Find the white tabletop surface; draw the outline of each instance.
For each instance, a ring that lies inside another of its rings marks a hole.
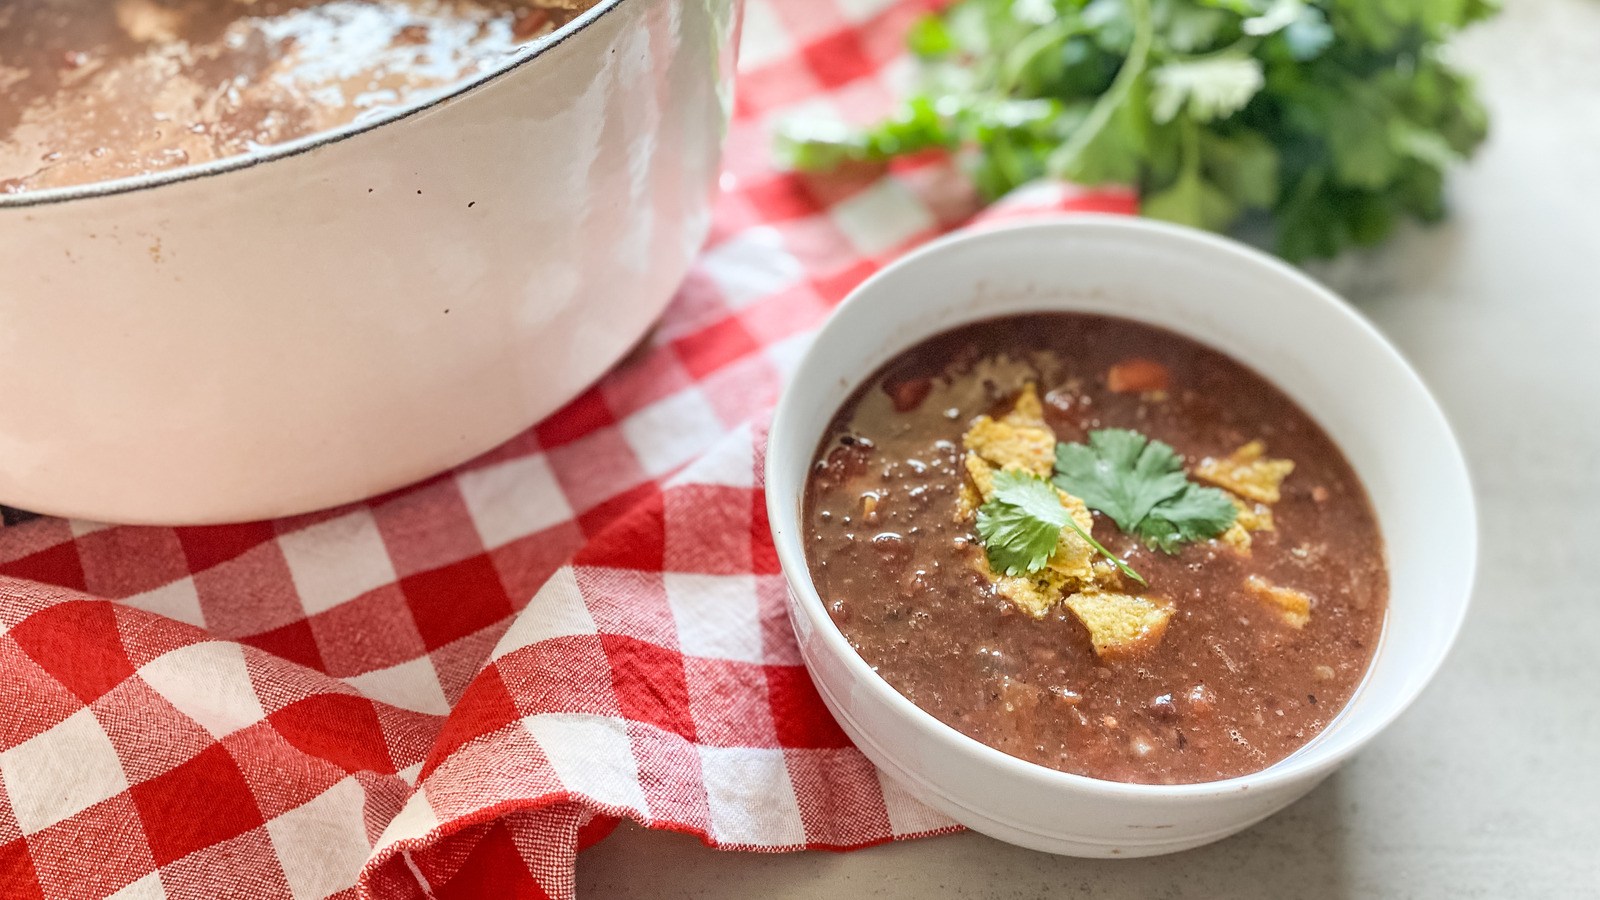
[[[1477,485],[1483,542],[1477,589],[1464,630],[1447,664],[1417,704],[1355,760],[1298,804],[1236,837],[1182,854],[1146,860],[1083,861],[1022,850],[970,833],[885,846],[854,853],[738,854],[708,850],[692,838],[626,826],[578,859],[579,898],[1044,897],[1147,898],[1519,898],[1600,897],[1600,0],[1508,0],[1504,15],[1458,40],[1455,57],[1479,78],[1492,115],[1492,135],[1473,163],[1452,180],[1453,219],[1435,230],[1410,230],[1373,258],[1343,262],[1326,274],[1403,350],[1435,392],[1458,431]]]

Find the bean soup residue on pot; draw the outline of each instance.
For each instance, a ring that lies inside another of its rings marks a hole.
[[[220,159],[327,130],[426,99],[467,78],[499,66],[524,44],[565,23],[597,0],[49,0],[0,0],[0,194],[104,181]]]

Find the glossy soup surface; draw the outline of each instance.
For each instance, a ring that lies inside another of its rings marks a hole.
[[[944,333],[903,353],[859,388],[837,413],[818,450],[802,510],[810,572],[832,619],[867,663],[906,697],[959,731],[1009,754],[1067,772],[1125,782],[1184,783],[1219,780],[1261,770],[1315,738],[1348,702],[1373,658],[1384,621],[1388,588],[1380,534],[1363,486],[1330,438],[1284,394],[1232,359],[1175,334],[1124,320],[1075,314],[1042,314],[987,321]],[[1206,457],[1223,457],[1258,439],[1272,456],[1295,463],[1270,510],[1275,530],[1254,531],[1247,555],[1218,540],[1196,541],[1172,556],[1128,538],[1103,514],[1095,512],[1092,535],[1150,582],[1137,591],[1171,607],[1160,641],[1125,655],[1098,657],[1083,623],[1060,602],[1036,619],[1002,596],[977,562],[983,551],[972,523],[958,514],[958,495],[965,480],[963,434],[979,415],[1003,416],[1030,382],[1043,400],[1044,419],[1060,442],[1083,442],[1091,429],[1130,428],[1173,446],[1191,472]],[[1309,597],[1311,613],[1301,628],[1244,585],[1251,576]],[[1109,371],[1130,359],[1156,362],[1166,376],[1164,390],[1110,389]]]
[[[0,0],[0,193],[14,193],[135,176],[223,158],[320,132],[424,100],[470,77],[498,67],[524,44],[567,22],[592,0],[49,0]]]

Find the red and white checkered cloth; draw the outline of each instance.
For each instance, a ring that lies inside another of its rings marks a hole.
[[[43,518],[0,530],[0,893],[6,900],[381,897],[571,897],[575,854],[625,816],[732,850],[850,849],[954,827],[879,777],[826,714],[796,653],[759,487],[764,415],[814,327],[852,286],[906,248],[966,220],[972,195],[946,164],[932,158],[877,172],[810,180],[770,170],[770,125],[800,107],[864,119],[887,108],[904,26],[927,2],[898,0],[749,0],[739,94],[714,236],[648,345],[559,414],[460,469],[372,501],[279,521],[206,528],[125,527]],[[1133,210],[1131,196],[1041,186],[1013,200],[1009,208]]]

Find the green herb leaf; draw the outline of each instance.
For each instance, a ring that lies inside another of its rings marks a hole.
[[[1158,26],[1165,37],[1165,45],[1173,51],[1180,53],[1193,53],[1201,51],[1214,45],[1218,36],[1234,19],[1222,10],[1179,3],[1171,3],[1163,11],[1164,15]]]
[[[1123,532],[1167,553],[1176,553],[1183,544],[1217,536],[1233,524],[1237,510],[1224,492],[1214,488],[1202,487],[1189,481],[1182,467],[1182,458],[1166,443],[1150,440],[1138,432],[1122,429],[1102,429],[1089,433],[1089,444],[1058,443],[1055,484],[1063,490],[1082,499],[1086,505],[1112,518]]]
[[[1050,483],[1041,477],[1017,470],[1002,470],[995,473],[993,494],[977,511],[976,528],[983,541],[991,568],[1000,573],[1013,576],[1030,575],[1043,569],[1058,544],[1062,528],[1070,528],[1086,541],[1098,552],[1115,563],[1124,574],[1141,584],[1147,584],[1143,578],[1100,544],[1074,521]]]
[[[1282,32],[1284,42],[1289,51],[1291,58],[1297,62],[1305,62],[1318,56],[1335,41],[1334,31],[1329,25],[1322,11],[1310,6],[1306,6],[1297,20],[1287,26]]]
[[[1089,433],[1089,444],[1059,443],[1056,450],[1057,459],[1054,483],[1063,490],[1084,500],[1085,504],[1111,517],[1125,533],[1134,534],[1138,525],[1158,503],[1176,495],[1188,482],[1179,456],[1166,443],[1149,440],[1138,432],[1122,429],[1102,429]]]
[[[1261,15],[1246,19],[1241,24],[1241,28],[1245,34],[1255,36],[1264,36],[1280,31],[1299,20],[1307,8],[1307,4],[1302,0],[1276,0],[1264,10]]]
[[[1279,188],[1279,154],[1272,145],[1255,132],[1243,132],[1232,139],[1209,132],[1203,132],[1200,147],[1203,170],[1219,191],[1247,207],[1269,209],[1277,202]]]
[[[1231,221],[1237,213],[1237,205],[1215,185],[1195,172],[1185,172],[1170,187],[1147,197],[1143,204],[1143,212],[1147,217],[1202,228],[1215,229]]]
[[[1156,124],[1164,124],[1173,120],[1184,107],[1196,122],[1204,122],[1227,117],[1243,108],[1265,84],[1262,66],[1256,59],[1242,56],[1220,55],[1192,61],[1172,62],[1155,69],[1150,73],[1155,84],[1151,96],[1151,115]]]
[[[955,47],[955,43],[941,18],[934,15],[926,15],[913,22],[907,36],[907,44],[913,53],[922,58],[929,59],[943,56],[951,52]]]
[[[1183,544],[1208,539],[1219,535],[1233,525],[1237,515],[1237,508],[1221,490],[1188,483],[1179,493],[1156,505],[1139,525],[1139,533],[1149,545],[1170,554],[1176,554]]]
[[[984,542],[991,566],[996,572],[1016,576],[1034,573],[1042,569],[1058,543],[1062,528],[1070,517],[1053,489],[1041,478],[1010,470],[996,472],[994,494],[977,510],[976,521],[977,531]]]
[[[1292,261],[1381,241],[1407,216],[1430,222],[1442,217],[1444,173],[1482,144],[1487,124],[1471,82],[1445,64],[1438,50],[1454,32],[1495,12],[1495,0],[957,0],[911,26],[907,39],[917,65],[916,91],[883,122],[863,128],[832,122],[781,125],[777,150],[784,164],[812,172],[942,148],[954,154],[984,196],[992,198],[1046,174],[1088,186],[1111,183],[1136,187],[1147,215],[1217,230],[1233,228],[1249,211],[1264,211],[1278,252]]]

